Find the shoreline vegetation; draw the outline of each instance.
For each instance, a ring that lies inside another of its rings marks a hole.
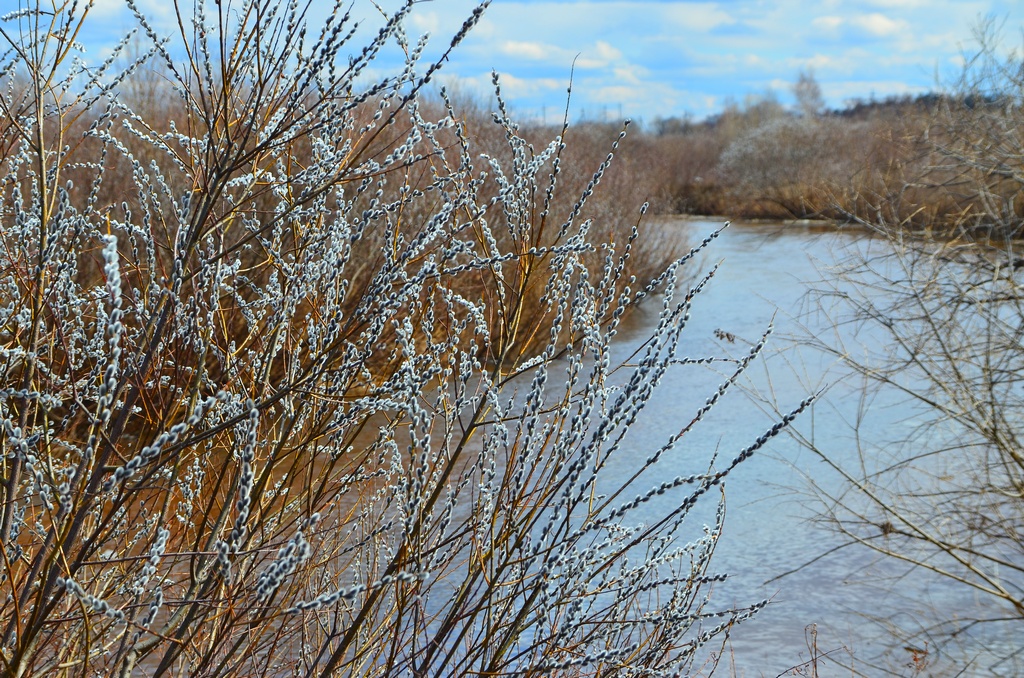
[[[984,136],[1013,98],[1006,93],[967,90],[852,102],[842,109],[824,110],[822,103],[788,110],[772,94],[749,98],[702,122],[676,119],[657,120],[623,144],[624,165],[635,169],[636,194],[646,196],[656,214],[792,222],[816,221],[886,227],[941,238],[1004,232],[1015,215],[1019,226],[1024,217],[1019,177],[1012,175],[1013,146],[1003,147],[1004,139],[982,137],[978,143],[992,143],[992,158],[971,168],[965,132],[973,126]],[[611,132],[616,123],[583,122],[576,125]],[[1004,205],[1002,210],[993,210],[993,202]],[[803,84],[814,79],[801,74]],[[1004,120],[1012,125],[1013,113]]]
[[[1024,201],[1015,134],[1019,93],[999,68],[1013,69],[1008,64],[980,63],[987,56],[994,59],[992,43],[997,39],[990,24],[978,27],[979,53],[970,59],[961,79],[940,92],[851,101],[844,108],[827,110],[812,74],[800,73],[793,89],[798,104],[787,109],[772,92],[729,104],[724,111],[703,121],[675,118],[653,120],[624,138],[609,173],[605,204],[631,205],[647,201],[651,214],[728,220],[800,222],[817,221],[911,233],[924,238],[998,238],[1018,231],[1024,221]],[[593,160],[600,155],[602,141],[619,133],[625,121],[583,121],[572,124],[567,135],[575,143],[574,158]],[[525,137],[539,140],[558,133],[558,127],[525,124],[522,131]],[[488,117],[478,102],[464,101],[461,109],[469,121],[483,122]]]

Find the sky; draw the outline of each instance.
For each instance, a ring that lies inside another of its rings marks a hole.
[[[950,81],[962,66],[964,56],[977,47],[972,34],[986,16],[1001,25],[1004,51],[1023,45],[1024,0],[725,0],[718,2],[679,0],[493,0],[475,29],[444,65],[440,78],[445,85],[486,102],[492,99],[491,70],[500,73],[503,93],[519,117],[552,123],[562,120],[571,76],[572,91],[568,106],[571,118],[612,119],[627,117],[649,122],[662,118],[688,116],[699,120],[721,111],[725,105],[773,93],[784,105],[793,103],[791,88],[801,71],[812,72],[829,107],[841,107],[851,100],[929,92]],[[427,0],[417,4],[406,27],[411,39],[430,34],[427,56],[440,54],[476,4],[471,0]],[[82,41],[96,59],[134,23],[122,0],[97,0]],[[158,30],[174,31],[172,0],[136,0]],[[346,4],[368,32],[381,24],[381,15],[370,0],[352,0]],[[394,50],[381,56],[374,68],[377,73],[394,72],[402,66]],[[313,0],[313,21],[325,18],[333,3]],[[383,8],[396,6],[394,0],[384,0]],[[0,0],[13,6],[23,0]]]

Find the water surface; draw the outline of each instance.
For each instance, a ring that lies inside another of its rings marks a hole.
[[[940,578],[887,561],[860,547],[843,547],[843,539],[815,521],[822,507],[811,489],[811,481],[829,493],[841,490],[842,482],[820,459],[790,436],[782,435],[735,471],[726,484],[727,514],[725,531],[712,569],[733,575],[715,591],[718,606],[743,605],[767,598],[773,602],[756,617],[733,630],[722,666],[744,676],[777,676],[811,658],[810,645],[867,675],[882,675],[883,668],[913,676],[914,649],[927,650],[925,675],[952,675],[967,665],[966,675],[1015,675],[1011,664],[996,664],[995,656],[1024,645],[1024,637],[1010,625],[965,631],[962,645],[938,650],[923,636],[916,647],[896,640],[896,627],[914,632],[933,621],[982,612],[988,603]],[[703,271],[720,261],[720,268],[710,286],[696,299],[680,351],[691,357],[744,353],[773,322],[776,330],[763,359],[753,363],[744,382],[746,392],[734,391],[687,438],[671,460],[678,475],[702,471],[712,462],[720,468],[778,419],[773,407],[786,412],[808,395],[828,386],[812,410],[796,421],[796,429],[841,463],[856,464],[857,451],[904,439],[919,415],[898,394],[882,392],[866,402],[857,384],[834,359],[802,347],[792,338],[807,333],[824,337],[835,330],[814,308],[806,294],[842,259],[863,246],[864,234],[778,224],[737,225],[723,231],[698,267]],[[680,367],[671,372],[629,438],[639,460],[687,422],[730,369],[724,362],[715,371],[704,367]],[[653,303],[635,312],[618,348],[626,356],[657,322],[657,305]],[[666,223],[696,241],[721,224],[697,221]],[[854,675],[824,660],[818,664],[824,675]],[[859,439],[850,425],[859,420]]]

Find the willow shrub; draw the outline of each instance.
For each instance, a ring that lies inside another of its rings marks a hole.
[[[504,139],[506,160],[476,156],[451,106],[427,120],[419,95],[441,63],[421,63],[422,42],[409,44],[402,28],[411,3],[390,16],[367,45],[353,51],[350,21],[339,3],[325,27],[306,29],[303,5],[250,0],[177,10],[180,34],[167,41],[136,11],[145,46],[118,71],[128,39],[102,65],[88,68],[76,58],[75,34],[90,17],[84,5],[33,5],[3,17],[3,58],[0,301],[3,454],[0,589],[0,659],[6,676],[130,676],[681,674],[705,664],[730,626],[759,609],[714,606],[708,592],[724,576],[709,569],[723,517],[683,538],[696,505],[723,501],[713,487],[789,422],[789,415],[718,470],[696,469],[688,476],[652,475],[750,362],[742,359],[703,407],[660,449],[638,451],[623,441],[666,372],[694,362],[675,355],[693,301],[712,273],[677,287],[686,254],[645,285],[628,277],[635,226],[604,242],[583,211],[612,157],[599,164],[584,192],[560,206],[561,137],[536,151],[501,109],[493,118]],[[612,341],[624,312],[645,298],[662,309],[656,329],[627,365],[612,362]],[[161,71],[171,85],[154,117],[144,118],[121,94],[142,67]],[[405,48],[409,61],[401,71],[370,83],[368,67],[389,42]],[[606,477],[602,469],[623,454],[634,461],[634,477]],[[644,523],[635,514],[657,500],[661,518]],[[481,15],[479,8],[451,43],[453,49]]]

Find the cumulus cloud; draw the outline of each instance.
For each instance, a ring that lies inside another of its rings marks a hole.
[[[746,94],[776,87],[784,97],[799,70],[812,68],[830,105],[839,106],[845,97],[927,90],[934,85],[934,71],[953,73],[962,48],[970,51],[971,29],[980,13],[995,12],[1007,17],[1007,26],[1024,25],[1024,3],[1015,0],[819,0],[814,4],[799,0],[493,0],[482,20],[443,66],[442,76],[489,97],[491,69],[504,73],[505,92],[519,110],[551,111],[562,106],[573,60],[577,69],[572,108],[622,105],[629,114],[649,117],[691,114],[698,117],[713,114],[728,96],[740,101]],[[425,56],[436,58],[475,7],[477,0],[445,0],[414,5],[408,26],[410,38],[428,32],[433,36]],[[92,55],[117,41],[111,31],[134,24],[120,0],[98,0],[93,12],[99,18],[95,43],[82,36]],[[137,0],[162,33],[173,34],[177,29],[170,0]],[[370,0],[352,0],[353,15],[366,20],[361,34],[371,35],[384,19]],[[402,67],[400,51],[392,46],[384,50],[373,68],[387,75]],[[329,4],[315,0],[309,7],[315,24],[327,15]],[[377,0],[386,12],[395,10],[403,0]]]
[[[855,16],[850,21],[851,24],[876,37],[886,37],[904,33],[909,31],[909,26],[907,22],[903,20],[896,20],[880,13],[872,13],[865,15]]]
[[[544,62],[554,66],[567,67],[574,64],[577,69],[589,70],[609,68],[623,60],[622,52],[607,42],[599,40],[575,52],[571,50],[549,44],[534,41],[504,40],[497,47],[497,52],[514,60],[533,62]]]
[[[411,14],[410,21],[412,27],[417,31],[423,33],[428,33],[435,35],[440,32],[442,21],[438,13],[434,11],[418,11]]]
[[[594,51],[598,56],[606,61],[614,61],[622,58],[622,52],[603,40],[598,40],[594,47]]]
[[[516,58],[536,60],[545,60],[550,58],[552,54],[552,47],[535,42],[507,40],[500,45],[499,50],[503,53]]]
[[[648,69],[634,65],[613,68],[613,75],[616,81],[629,85],[640,85],[649,75]]]
[[[910,27],[907,21],[900,19],[894,19],[884,14],[876,12],[845,17],[833,15],[816,17],[811,23],[812,27],[821,30],[832,32],[842,29],[852,29],[860,33],[877,38],[882,38],[909,33]]]
[[[587,108],[593,117],[619,118],[623,117],[652,119],[667,107],[674,107],[680,105],[688,105],[690,97],[668,84],[648,82],[637,85],[619,84],[610,84],[594,89],[590,94]]]
[[[684,27],[688,31],[709,31],[722,26],[736,24],[738,20],[733,14],[726,11],[717,3],[699,3],[674,3],[658,11],[658,7],[654,9],[655,14],[663,14],[664,18],[676,26]]]
[[[808,57],[791,59],[787,62],[792,71],[803,70],[810,70],[816,73],[829,72],[848,72],[854,70],[858,62],[856,53],[840,55],[832,55],[816,53]]]
[[[812,20],[812,26],[819,29],[830,30],[834,30],[840,27],[844,23],[844,19],[842,17],[834,16],[821,16],[823,17],[818,17]]]
[[[499,73],[501,87],[504,96],[514,103],[518,99],[523,99],[558,90],[565,92],[565,83],[554,78],[521,78],[509,73]],[[492,84],[488,78],[487,87],[493,89]]]

